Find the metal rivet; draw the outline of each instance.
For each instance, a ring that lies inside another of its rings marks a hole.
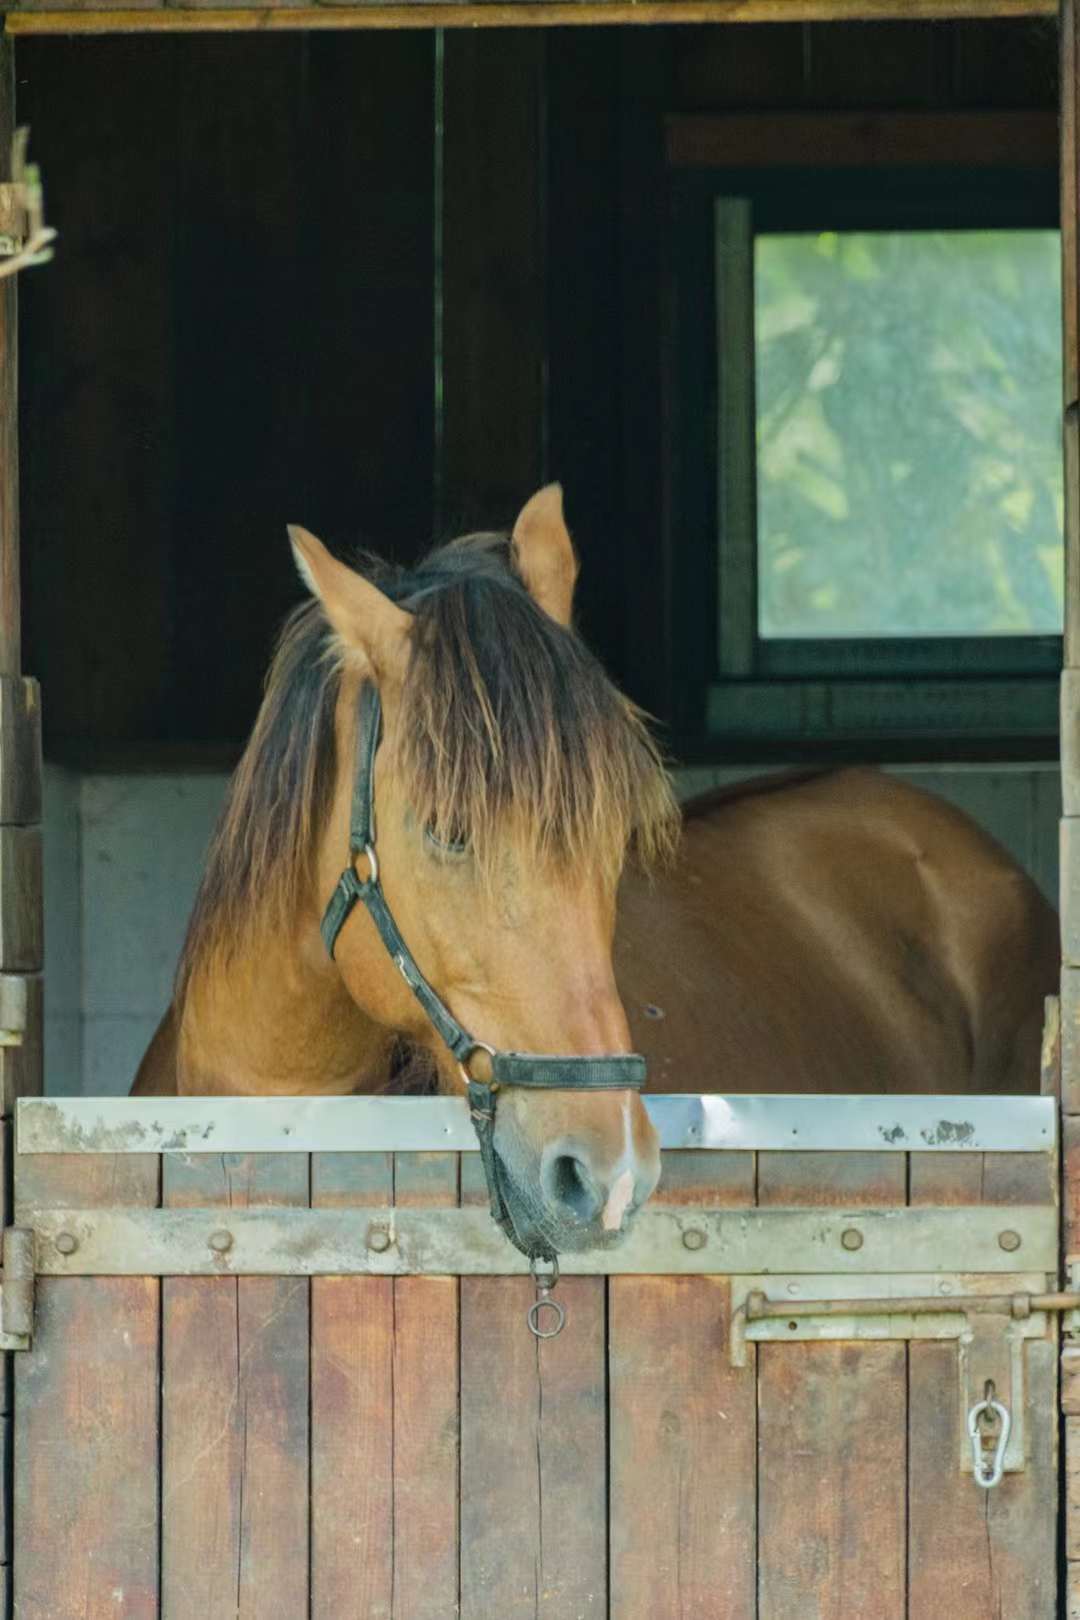
[[[369,1229],[366,1240],[368,1248],[375,1252],[382,1253],[389,1249],[393,1240],[391,1234],[384,1226],[374,1226]]]
[[[1013,1252],[1020,1248],[1022,1241],[1020,1234],[1013,1230],[1007,1229],[998,1234],[999,1247],[1006,1252]]]
[[[78,1241],[74,1234],[67,1231],[62,1231],[55,1237],[55,1247],[62,1255],[71,1255],[78,1249]]]
[[[800,1288],[798,1284],[794,1282],[789,1282],[787,1285],[787,1294],[794,1296],[798,1296],[800,1292]]]
[[[691,1228],[684,1231],[682,1235],[682,1243],[686,1249],[694,1251],[699,1250],[704,1247],[707,1241],[706,1233],[702,1229]]]
[[[856,1251],[862,1247],[864,1242],[864,1236],[858,1229],[850,1228],[842,1232],[840,1241],[845,1250]]]
[[[216,1230],[209,1235],[208,1245],[214,1252],[225,1253],[232,1247],[234,1239],[232,1234],[226,1230]]]

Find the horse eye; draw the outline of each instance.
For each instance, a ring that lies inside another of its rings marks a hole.
[[[440,855],[455,857],[463,856],[468,853],[469,843],[468,836],[462,829],[452,828],[448,837],[443,838],[437,835],[432,825],[428,824],[425,828],[424,835],[426,840]]]

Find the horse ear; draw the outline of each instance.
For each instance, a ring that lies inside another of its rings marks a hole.
[[[547,486],[532,496],[519,515],[513,529],[512,548],[517,570],[534,600],[553,619],[565,626],[570,624],[574,589],[578,571],[578,561],[564,520],[562,490],[558,483]]]
[[[298,571],[305,585],[321,602],[331,625],[347,648],[365,655],[379,676],[384,677],[403,670],[408,657],[408,641],[413,617],[395,604],[367,579],[334,557],[320,540],[298,525],[288,525],[288,533]]]

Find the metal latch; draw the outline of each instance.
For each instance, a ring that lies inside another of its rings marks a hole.
[[[53,258],[52,244],[58,233],[44,224],[44,201],[39,166],[27,162],[29,128],[21,127],[15,131],[12,142],[10,181],[0,184],[0,278],[10,276],[25,268],[46,263]]]
[[[867,1293],[851,1298],[854,1277],[740,1279],[732,1288],[731,1358],[734,1365],[745,1365],[747,1342],[801,1342],[827,1340],[953,1340],[957,1343],[958,1411],[957,1455],[959,1467],[985,1489],[997,1485],[1003,1473],[1022,1471],[1025,1465],[1025,1339],[1045,1337],[1048,1315],[1075,1312],[1080,1299],[1076,1292],[1041,1292],[1036,1274],[1000,1279],[1011,1291],[981,1294],[971,1290],[972,1279],[955,1276],[892,1278],[865,1276],[857,1279]],[[892,1292],[907,1282],[910,1292]]]
[[[31,1346],[35,1299],[35,1248],[33,1231],[25,1228],[9,1227],[4,1229],[2,1237],[2,1277],[0,1281],[0,1350],[28,1350]]]

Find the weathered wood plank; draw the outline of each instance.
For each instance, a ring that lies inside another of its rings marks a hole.
[[[417,1277],[394,1279],[393,1396],[393,1547],[395,1620],[443,1620],[456,1614],[458,1603],[458,1482],[459,1456],[458,1281],[451,1277]],[[459,1155],[451,1153],[396,1154],[394,1168],[394,1203],[410,1207],[452,1207],[457,1204]]]
[[[856,1614],[874,1614],[876,1620],[900,1620],[905,1614],[905,1483],[903,1470],[906,1360],[903,1344],[788,1344],[759,1345],[758,1380],[759,1559],[758,1596],[760,1620],[800,1620],[810,1612],[820,1620],[845,1620]],[[906,1168],[901,1157],[885,1154],[773,1153],[759,1155],[758,1205],[857,1207],[904,1203]]]
[[[1078,289],[1080,284],[1080,237],[1078,233],[1078,140],[1077,99],[1080,80],[1080,44],[1077,27],[1076,0],[1062,0],[1060,11],[1060,148],[1062,284],[1063,310],[1063,398],[1066,409],[1080,400],[1080,333]],[[1079,515],[1075,498],[1080,495],[1075,476],[1066,481],[1066,511],[1072,514],[1074,525]],[[1077,648],[1071,632],[1066,609],[1066,666],[1075,665]],[[1080,465],[1074,465],[1074,473],[1080,476]],[[1075,443],[1075,412],[1073,426]]]
[[[311,1365],[311,1620],[335,1620],[354,1611],[376,1620],[391,1620],[393,1612],[394,1548],[394,1446],[393,1415],[394,1302],[392,1278],[325,1277],[312,1280]],[[393,1194],[393,1168],[391,1155],[313,1154],[311,1162],[311,1200],[313,1207],[326,1208],[390,1204]]]
[[[686,1278],[612,1278],[609,1284],[609,1363],[611,1430],[611,1620],[739,1620],[754,1613],[755,1475],[755,1422],[753,1350],[747,1368],[732,1369],[726,1352],[731,1294],[727,1278]],[[683,1152],[664,1156],[660,1197],[663,1202],[750,1207],[754,1198],[754,1154]]]
[[[525,1317],[535,1291],[527,1278],[462,1278],[461,1293],[461,1620],[542,1616],[551,1620],[607,1614],[606,1525],[606,1446],[603,1278],[563,1278],[557,1290],[568,1316],[562,1335],[540,1343],[529,1332]],[[486,1203],[479,1162],[472,1156],[462,1162],[462,1202]]]
[[[41,696],[38,681],[29,678],[0,676],[0,824],[32,824],[41,820]]]
[[[42,871],[42,843],[40,826],[0,826],[0,972],[35,972],[41,969],[43,956]]]
[[[474,33],[449,33],[445,45],[445,102],[444,211],[453,228],[447,230],[444,245],[444,341],[442,462],[439,497],[440,524],[452,531],[509,522],[544,477],[545,254],[541,138],[543,127],[544,43],[541,35],[523,31],[496,36]]]
[[[14,1610],[17,1620],[68,1620],[124,1613],[125,1620],[158,1620],[158,1441],[159,1283],[149,1278],[38,1279],[33,1348],[18,1355],[16,1369],[14,1493],[19,1506],[14,1525],[15,1586]],[[72,1207],[158,1204],[159,1163],[155,1156],[117,1158],[45,1158],[16,1183],[17,1208],[26,1219],[35,1203]]]
[[[982,1493],[959,1467],[962,1414],[955,1347],[938,1343],[912,1343],[909,1348],[909,1620],[937,1620],[942,1614],[1007,1615],[1013,1620],[1044,1620],[1055,1613],[1057,1506],[1056,1342],[1047,1339],[1026,1346],[1028,1464],[1023,1473],[1008,1475],[997,1489]],[[1021,1162],[1027,1155],[999,1155],[972,1156],[970,1162],[913,1153],[910,1174],[910,1204],[1010,1204],[1018,1192],[1045,1200],[1044,1173]]]
[[[1057,158],[1057,121],[1052,111],[999,111],[987,112],[786,112],[683,115],[669,118],[666,125],[667,160],[676,167],[772,167],[803,162],[814,168],[928,166],[952,162],[972,166],[1017,162],[1052,167]]]
[[[304,1278],[167,1278],[163,1284],[162,1449],[162,1611],[164,1619],[261,1620],[266,1614],[304,1615],[308,1599],[308,1284]],[[306,1155],[169,1155],[163,1162],[163,1202],[169,1207],[222,1207],[222,1240],[228,1249],[228,1209],[259,1204],[307,1205],[308,1163]]]
[[[18,322],[17,277],[9,277],[0,282],[0,677],[18,677],[21,672],[21,610],[20,583],[18,378]],[[11,141],[15,122],[15,81],[14,46],[4,38],[0,42],[0,177],[9,178]]]
[[[18,9],[6,15],[6,29],[11,35],[46,34],[309,30],[327,30],[448,27],[454,29],[673,24],[823,22],[838,20],[943,19],[1053,16],[1057,10],[1055,0],[517,0],[495,0],[491,3],[445,3],[388,4],[361,0],[332,7],[252,8],[188,11],[175,8],[136,10],[137,0],[116,11],[70,9],[54,13],[36,9],[41,0],[23,0]]]

